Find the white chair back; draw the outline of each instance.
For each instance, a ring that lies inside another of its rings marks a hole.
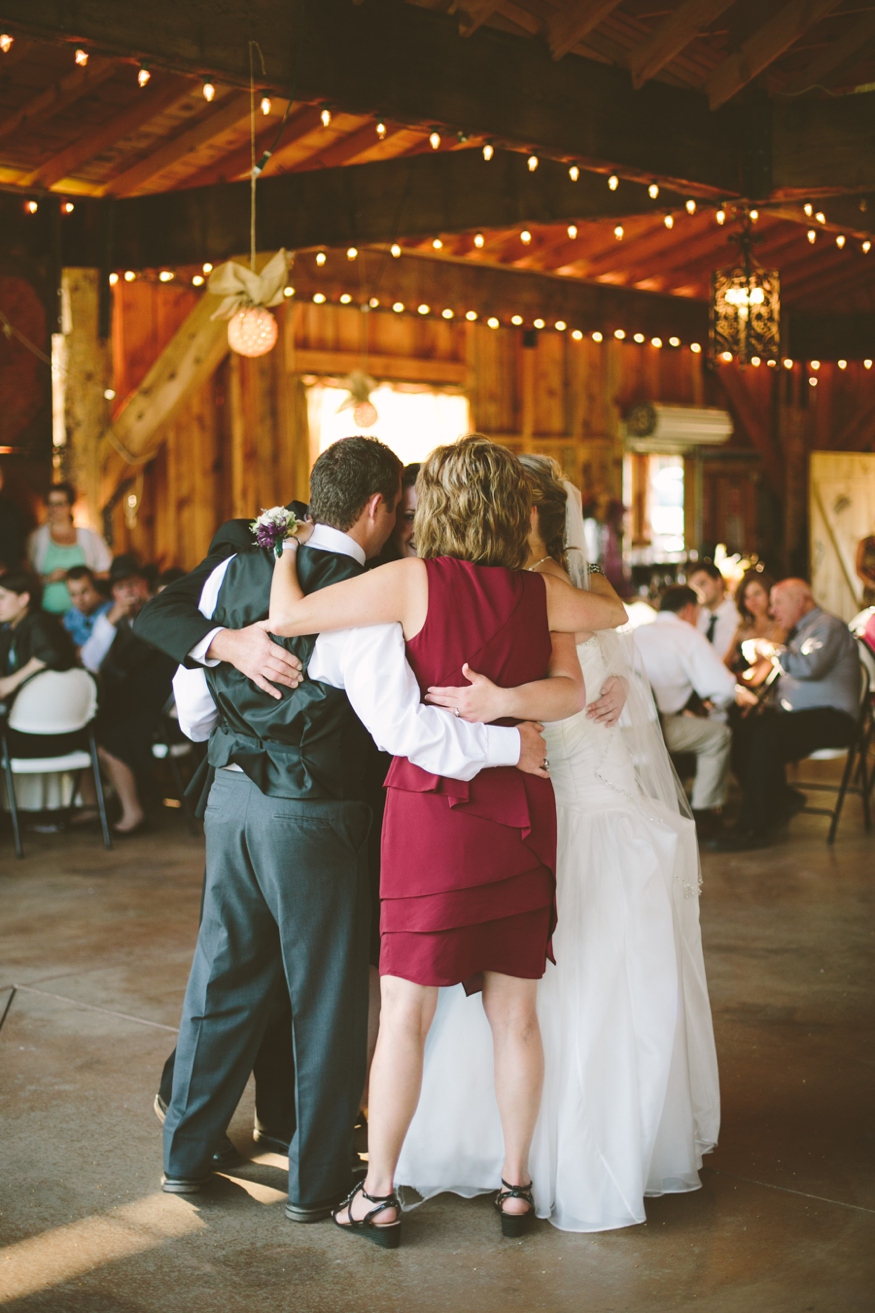
[[[97,688],[93,678],[85,669],[74,669],[62,672],[46,670],[39,673],[26,683],[17,694],[9,715],[8,722],[10,728],[25,734],[44,735],[69,733],[82,729],[93,720],[97,709]]]
[[[869,647],[865,640],[858,636],[857,640],[857,644],[860,661],[868,676],[868,688],[865,692],[870,692],[875,690],[875,655]]]

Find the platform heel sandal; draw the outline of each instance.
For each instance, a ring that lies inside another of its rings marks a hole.
[[[530,1228],[535,1216],[531,1181],[526,1185],[512,1186],[502,1178],[501,1184],[505,1188],[498,1192],[494,1200],[494,1206],[499,1211],[502,1235],[507,1238],[518,1238],[524,1235]],[[525,1213],[518,1214],[505,1212],[503,1206],[506,1201],[512,1198],[522,1199],[531,1206]]]
[[[341,1230],[348,1231],[371,1241],[382,1248],[395,1249],[400,1245],[401,1235],[401,1204],[396,1192],[386,1196],[372,1196],[364,1189],[364,1181],[358,1183],[340,1206],[332,1211],[332,1219]],[[377,1205],[361,1219],[353,1219],[351,1212],[351,1207],[355,1197],[360,1193],[368,1202]],[[396,1221],[382,1224],[374,1220],[388,1208],[395,1208],[399,1216]],[[340,1222],[337,1215],[345,1209],[349,1210],[347,1222]]]

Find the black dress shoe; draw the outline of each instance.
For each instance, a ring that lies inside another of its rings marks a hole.
[[[219,1146],[212,1156],[214,1169],[222,1171],[241,1164],[244,1160],[226,1133],[222,1138]]]
[[[289,1142],[266,1129],[255,1127],[253,1131],[253,1138],[264,1150],[277,1153],[282,1156],[288,1156],[289,1148]]]
[[[203,1177],[193,1178],[171,1177],[166,1175],[162,1177],[162,1187],[164,1192],[184,1195],[200,1193],[211,1178],[209,1174]]]
[[[703,846],[710,851],[731,853],[757,850],[770,846],[771,840],[769,833],[763,830],[742,829],[737,828],[726,831],[723,835],[706,841]]]

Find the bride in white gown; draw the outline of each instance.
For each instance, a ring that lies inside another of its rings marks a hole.
[[[555,957],[539,987],[538,1006],[545,1053],[544,1093],[531,1158],[536,1215],[567,1231],[603,1231],[645,1221],[644,1197],[698,1189],[702,1155],[716,1146],[719,1124],[718,1076],[699,925],[699,858],[694,825],[664,747],[649,689],[634,667],[634,641],[631,634],[591,637],[578,646],[589,701],[598,696],[610,674],[622,679],[627,698],[619,723],[593,721],[585,712],[545,728],[558,814],[557,927],[553,940]],[[479,997],[456,987],[442,991],[426,1050],[422,1096],[402,1152],[396,1179],[425,1198],[449,1190],[468,1197],[493,1190],[503,1161],[502,1133],[494,1093],[491,1032]],[[551,569],[563,555],[561,530],[556,543],[556,506],[567,507],[565,533],[571,577],[585,584],[583,524],[577,490],[559,483],[550,460],[524,456],[538,513],[533,531],[534,567]]]

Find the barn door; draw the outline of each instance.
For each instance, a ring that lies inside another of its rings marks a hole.
[[[816,599],[824,608],[848,621],[862,608],[863,583],[856,574],[855,564],[858,544],[862,538],[875,532],[875,454],[826,452],[813,452],[810,458],[809,483],[811,582]]]

